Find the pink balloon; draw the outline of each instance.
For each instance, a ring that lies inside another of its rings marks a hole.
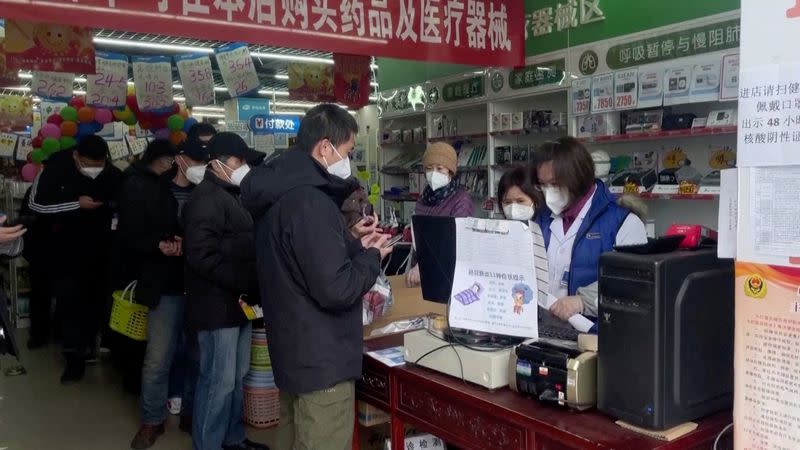
[[[32,163],[27,163],[22,167],[21,172],[22,179],[27,182],[31,182],[34,180],[40,169],[40,166]]]
[[[51,123],[49,123],[44,125],[41,129],[41,135],[45,138],[52,138],[59,139],[61,136],[61,131],[59,126]]]
[[[164,128],[157,130],[154,134],[155,138],[158,139],[169,139],[170,135],[170,131],[166,128]]]
[[[95,116],[94,120],[103,125],[107,124],[113,120],[112,112],[108,109],[97,109],[95,112]]]

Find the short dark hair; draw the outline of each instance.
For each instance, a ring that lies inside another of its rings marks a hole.
[[[109,148],[107,142],[102,138],[96,135],[89,135],[82,138],[77,145],[77,151],[78,155],[95,161],[99,161],[107,159],[109,155]]]
[[[355,119],[344,109],[334,104],[320,104],[307,112],[300,125],[297,138],[297,148],[310,153],[318,142],[327,138],[336,147],[350,140],[350,138],[358,132],[358,126]]]
[[[544,203],[543,195],[535,188],[536,182],[536,177],[533,171],[533,167],[525,167],[517,167],[505,173],[501,178],[498,184],[497,193],[498,202],[502,204],[505,194],[513,187],[517,187],[525,194],[533,200],[535,208],[541,208]]]
[[[162,157],[174,157],[177,152],[175,147],[169,140],[161,139],[157,139],[152,141],[148,144],[144,153],[142,156],[142,163],[149,164]]]
[[[562,137],[555,141],[543,144],[534,154],[534,168],[537,172],[542,165],[552,161],[555,178],[555,182],[568,190],[571,195],[572,199],[578,199],[584,196],[595,183],[595,165],[590,153],[582,143],[573,137]]]
[[[198,122],[190,127],[190,128],[186,136],[190,139],[195,139],[201,136],[216,136],[217,132],[216,128],[212,125],[208,123],[202,122]]]

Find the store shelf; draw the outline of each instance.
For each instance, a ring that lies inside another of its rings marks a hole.
[[[397,143],[383,142],[379,144],[382,149],[393,149],[402,150],[414,148],[425,145],[425,142],[413,143]]]
[[[587,143],[599,143],[632,142],[658,140],[696,137],[720,135],[727,135],[736,134],[737,130],[737,126],[730,126],[726,127],[711,127],[695,129],[666,131],[635,133],[607,136],[598,136],[590,138],[580,138],[579,141]]]
[[[407,175],[411,173],[422,173],[419,171],[412,171],[411,169],[399,167],[385,167],[379,171],[385,175],[397,175],[401,176],[403,175]]]
[[[634,195],[646,200],[678,200],[701,201],[710,201],[719,199],[719,195],[709,194],[657,194],[649,192],[638,194],[614,194],[615,197],[618,198],[624,195]]]
[[[488,134],[484,132],[485,133],[478,133],[463,135],[449,136],[445,137],[429,138],[428,141],[429,143],[440,142],[450,142],[469,141],[475,139],[487,138]]]
[[[487,170],[487,166],[483,165],[479,166],[462,166],[457,169],[459,173],[467,173],[482,172],[486,172]]]
[[[567,132],[567,126],[556,126],[554,127],[542,128],[538,128],[519,130],[514,130],[496,131],[489,133],[495,137],[511,136],[528,135],[547,135]]]
[[[523,168],[527,167],[530,163],[531,162],[515,162],[517,163],[507,164],[496,164],[491,166],[492,169],[499,170],[512,170],[518,168]]]
[[[391,202],[403,202],[414,203],[418,201],[418,197],[409,194],[407,195],[394,195],[384,194],[381,196],[383,200]]]

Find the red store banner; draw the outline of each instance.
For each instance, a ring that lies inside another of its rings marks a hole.
[[[341,103],[351,108],[358,109],[368,104],[371,87],[370,83],[371,79],[371,71],[370,69],[371,57],[360,55],[350,55],[337,53],[333,55],[334,63],[334,91],[336,100]]]
[[[148,33],[166,34],[223,41],[242,41],[254,44],[312,49],[341,53],[488,66],[521,66],[524,62],[524,2],[520,0],[0,0],[0,17],[6,18]]]

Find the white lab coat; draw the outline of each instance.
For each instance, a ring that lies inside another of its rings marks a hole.
[[[564,233],[562,217],[554,215],[550,227],[551,235],[547,251],[550,282],[549,286],[551,294],[559,299],[568,295],[568,286],[563,286],[561,282],[565,272],[570,269],[573,248],[576,236],[591,206],[594,194],[592,194],[566,233]],[[630,214],[622,224],[616,236],[615,242],[616,246],[643,244],[647,242],[647,236],[645,226],[641,219],[636,214]]]

